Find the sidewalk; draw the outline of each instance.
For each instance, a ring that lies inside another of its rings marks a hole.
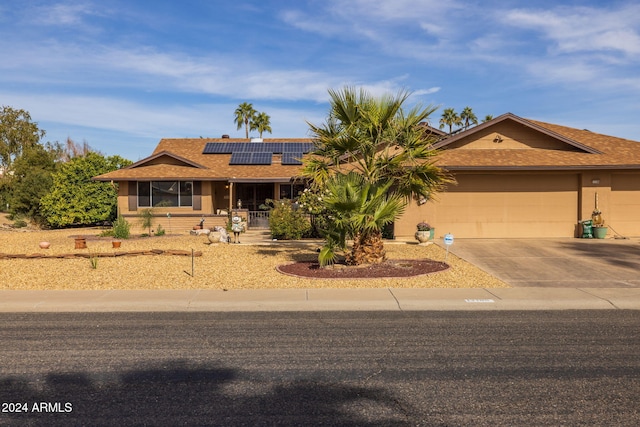
[[[496,310],[557,310],[580,309],[625,309],[640,310],[640,288],[545,288],[528,287],[524,288],[478,289],[308,289],[254,290],[139,290],[53,291],[0,291],[0,312],[142,312],[165,311],[192,312],[215,311],[391,311]]]

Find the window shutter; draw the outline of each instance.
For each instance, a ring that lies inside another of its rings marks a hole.
[[[193,184],[193,210],[198,210],[196,211],[202,210],[202,202],[201,198],[202,188],[202,182],[198,181],[194,181]]]
[[[136,211],[137,209],[137,182],[135,181],[129,181],[128,186],[128,207],[129,211]]]

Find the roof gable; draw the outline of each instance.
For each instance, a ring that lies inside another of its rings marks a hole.
[[[455,149],[476,150],[550,150],[599,154],[599,150],[552,131],[533,122],[521,118],[508,112],[497,118],[452,136],[446,137],[434,145],[434,148],[439,148],[447,150]]]
[[[160,165],[168,165],[186,167],[190,167],[202,169],[206,169],[205,167],[193,161],[170,152],[166,151],[161,151],[130,165],[123,169],[132,169]]]

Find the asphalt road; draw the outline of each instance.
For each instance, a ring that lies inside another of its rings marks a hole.
[[[632,426],[640,420],[640,313],[636,311],[595,311],[503,312],[426,312],[188,313],[18,313],[0,314],[0,425],[411,425],[458,426],[571,425]]]

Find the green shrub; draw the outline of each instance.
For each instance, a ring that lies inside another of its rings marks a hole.
[[[161,224],[159,224],[155,233],[155,236],[162,236],[166,234],[166,232],[164,228],[163,228]]]
[[[285,199],[273,202],[274,206],[270,213],[269,224],[273,239],[286,240],[297,240],[302,238],[311,229],[311,225],[303,212],[294,208],[290,200]]]
[[[18,219],[13,223],[13,227],[16,228],[22,228],[27,227],[28,224],[27,223],[24,219]]]
[[[130,225],[128,221],[121,216],[117,216],[119,217],[114,221],[113,226],[113,237],[120,239],[128,239],[130,236]]]

